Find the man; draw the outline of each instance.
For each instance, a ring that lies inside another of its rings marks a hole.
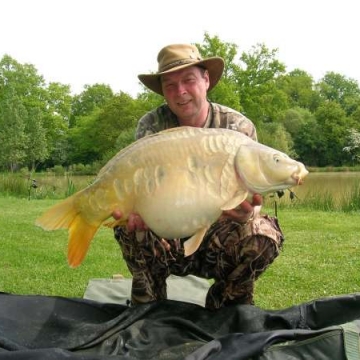
[[[115,227],[115,237],[121,247],[124,258],[133,277],[132,284],[132,304],[166,299],[166,278],[170,275],[185,276],[190,274],[209,279],[215,279],[206,296],[206,308],[215,309],[232,304],[253,304],[254,283],[257,278],[278,255],[283,241],[283,236],[276,219],[260,215],[262,200],[261,195],[255,194],[251,203],[245,201],[235,209],[224,212],[219,220],[208,230],[200,247],[194,254],[184,258],[183,242],[187,239],[161,239],[149,230],[137,214],[133,214],[129,219],[127,227]],[[256,130],[252,122],[243,115],[227,107],[208,101],[207,94],[220,80],[224,67],[224,59],[217,57],[202,59],[196,47],[188,44],[177,44],[164,47],[158,54],[158,73],[139,75],[140,81],[151,90],[164,96],[166,104],[144,115],[139,121],[136,133],[137,139],[168,128],[183,126],[226,128],[244,133],[253,139],[257,140]],[[116,212],[112,215],[117,218]]]

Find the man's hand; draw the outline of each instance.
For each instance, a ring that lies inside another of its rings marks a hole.
[[[128,218],[127,225],[127,229],[129,232],[138,231],[144,231],[149,229],[139,214],[134,213],[130,213]],[[112,215],[115,220],[119,220],[122,216],[122,214],[120,210],[114,210],[112,214]]]
[[[148,228],[144,221],[142,219],[139,214],[134,213],[130,213],[128,219],[127,226],[126,226],[128,231],[130,232],[139,231],[143,231],[148,230]],[[164,249],[168,252],[172,249],[169,243],[166,239],[162,238],[161,237],[160,242]],[[112,212],[112,217],[116,220],[117,220],[121,219],[122,215],[121,211],[117,209]],[[158,257],[162,255],[161,254],[157,249],[153,250],[155,251],[154,255]]]
[[[235,209],[223,211],[222,218],[229,218],[233,220],[244,224],[256,216],[257,216],[260,211],[261,206],[263,202],[262,196],[259,194],[254,194],[251,202],[245,200]]]

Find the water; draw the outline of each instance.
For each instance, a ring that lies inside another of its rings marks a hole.
[[[355,186],[359,186],[360,182],[360,172],[317,172],[311,173],[304,179],[303,185],[297,186],[291,189],[295,194],[296,198],[303,199],[310,196],[317,196],[321,197],[326,196],[331,196],[336,203],[340,200],[349,195]],[[290,194],[287,190],[281,201],[290,201]]]

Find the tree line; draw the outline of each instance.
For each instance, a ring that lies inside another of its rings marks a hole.
[[[310,166],[351,166],[359,159],[360,135],[360,89],[357,81],[334,72],[327,72],[321,80],[315,81],[310,74],[298,68],[287,73],[286,66],[277,57],[278,49],[268,49],[265,44],[256,44],[247,52],[239,54],[237,46],[205,33],[203,43],[197,44],[203,57],[220,56],[225,59],[224,75],[218,84],[209,94],[209,99],[240,111],[253,121],[257,128],[260,142],[283,151]],[[121,149],[134,141],[135,128],[140,117],[153,108],[163,103],[163,98],[144,88],[135,98],[124,92],[114,93],[107,84],[85,85],[81,94],[71,95],[70,86],[55,82],[47,83],[32,64],[21,64],[9,55],[4,55],[0,62],[0,171],[16,171],[22,168],[32,170],[43,170],[59,166],[66,168],[78,164],[93,166],[97,170]]]

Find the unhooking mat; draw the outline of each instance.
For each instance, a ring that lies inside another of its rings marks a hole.
[[[74,299],[61,297],[16,295],[0,293],[0,360],[21,360],[49,359],[60,360],[96,360],[161,359],[210,360],[220,359],[255,360],[293,359],[340,360],[352,360],[359,359],[360,294],[355,294],[319,299],[285,309],[273,310],[265,310],[255,306],[247,305],[232,306],[215,311],[206,310],[203,306],[189,302],[174,300],[168,300],[128,307],[122,304],[106,303],[85,299]]]

